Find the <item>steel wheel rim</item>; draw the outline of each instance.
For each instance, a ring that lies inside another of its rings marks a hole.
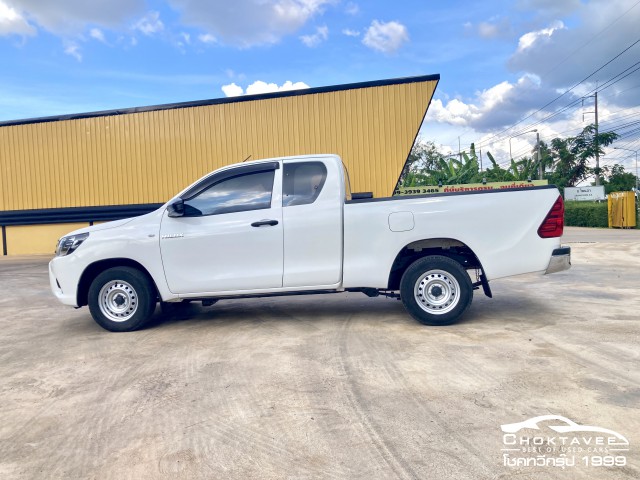
[[[124,322],[130,319],[136,312],[138,308],[138,295],[134,288],[127,282],[120,280],[114,280],[107,283],[101,288],[98,298],[99,307],[102,314],[110,320],[116,322]]]
[[[440,315],[448,313],[456,307],[460,299],[460,287],[458,282],[452,274],[442,270],[429,270],[419,277],[415,284],[414,291],[414,297],[418,305],[426,312],[435,315]]]

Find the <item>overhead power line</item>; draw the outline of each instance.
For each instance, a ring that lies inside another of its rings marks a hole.
[[[562,114],[571,108],[575,107],[592,94],[605,89],[615,84],[636,71],[640,69],[640,62],[636,62],[635,64],[627,68],[608,80],[603,84],[590,90],[585,96],[576,99],[563,107],[533,123],[528,124],[526,128],[533,128]],[[609,122],[615,121],[610,119],[605,128],[608,131],[615,131],[621,124],[609,125]],[[614,120],[640,115],[640,112],[633,112]],[[484,148],[487,144],[480,142],[476,148]],[[510,164],[510,159],[502,162],[498,162],[500,165],[505,164]],[[506,136],[493,142],[503,141],[507,138]],[[631,71],[628,71],[637,65],[638,67]],[[560,132],[555,135],[560,135],[567,132]],[[573,128],[566,131],[573,131],[577,128]],[[629,110],[628,108],[617,112]],[[613,113],[606,116],[607,117],[613,115]],[[545,135],[544,139],[548,138]]]
[[[491,140],[500,136],[504,133],[512,129],[516,126],[540,112],[558,100],[563,97],[600,71],[617,59],[640,42],[639,38],[597,69],[565,91],[532,113],[526,116],[511,126],[503,130],[486,140],[483,145],[489,144]],[[528,124],[527,128],[529,128]]]

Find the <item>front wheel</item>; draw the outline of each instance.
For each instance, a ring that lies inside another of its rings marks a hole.
[[[470,305],[473,297],[473,287],[469,276],[464,268],[457,262],[449,257],[439,256],[428,256],[419,259],[412,263],[403,274],[400,285],[401,298],[405,307],[414,318],[423,324],[436,326],[443,325],[449,325],[457,321]]]
[[[143,327],[155,310],[157,294],[151,281],[146,274],[134,268],[128,267],[115,267],[104,271],[93,280],[88,293],[88,303],[90,312],[95,321],[104,329],[115,332],[133,331]]]

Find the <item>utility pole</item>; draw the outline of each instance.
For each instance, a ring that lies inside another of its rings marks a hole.
[[[600,174],[599,153],[598,136],[599,132],[598,119],[598,96],[596,91],[594,96],[595,100],[595,144],[596,150],[595,154],[596,162],[596,175],[595,182],[596,186],[600,186]]]
[[[479,152],[480,160],[480,170],[482,173],[483,169],[483,162],[482,155],[482,151],[480,148]]]
[[[458,136],[459,150],[459,159],[462,163],[462,156],[461,149],[460,136]]]
[[[537,138],[537,157],[539,172],[539,179],[543,181],[543,167],[541,153],[540,137],[539,132],[536,132]]]

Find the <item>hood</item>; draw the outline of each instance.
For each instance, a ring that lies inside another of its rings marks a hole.
[[[65,235],[66,236],[77,234],[94,232],[104,230],[120,227],[132,221],[137,217],[130,218],[102,223],[100,224],[82,228],[71,232]]]

